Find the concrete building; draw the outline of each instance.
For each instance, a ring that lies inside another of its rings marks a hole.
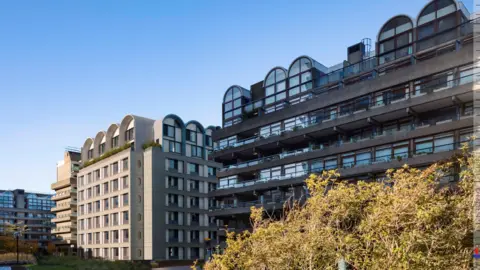
[[[46,249],[48,243],[52,241],[51,231],[52,225],[51,220],[54,216],[51,211],[51,209],[55,204],[51,199],[52,195],[48,194],[32,193],[19,189],[15,190],[0,190],[0,234],[6,233],[6,224],[21,224],[26,225],[29,229],[19,238],[23,241],[34,243],[38,242],[40,248]]]
[[[205,129],[197,122],[191,121],[186,124],[177,116],[169,115],[158,121],[128,114],[120,124],[112,124],[107,131],[100,131],[95,137],[86,140],[82,149],[82,168],[78,174],[78,244],[81,249],[96,257],[119,260],[189,260],[203,257],[205,246],[203,239],[214,234],[210,234],[207,214],[208,202],[207,196],[208,188],[214,188],[216,165],[206,160],[207,152],[212,151],[213,147],[210,135],[214,128]]]
[[[200,123],[193,121],[184,123],[180,118],[174,115],[169,115],[164,118],[155,122],[154,131],[155,142],[162,142],[163,149],[153,147],[146,150],[144,156],[145,169],[144,173],[145,205],[145,259],[176,260],[187,260],[204,259],[208,256],[207,251],[216,240],[217,236],[217,225],[214,218],[208,218],[208,208],[211,203],[208,199],[208,192],[216,190],[216,171],[221,165],[208,160],[208,154],[212,151],[214,146],[210,135],[216,128],[211,126],[204,128]]]
[[[213,132],[213,140],[218,143],[211,157],[224,166],[217,174],[220,186],[209,194],[216,202],[210,209],[210,216],[215,217],[220,226],[227,225],[230,230],[242,230],[250,227],[248,218],[251,206],[263,206],[269,211],[280,210],[285,202],[304,199],[309,196],[303,182],[309,174],[337,168],[343,179],[354,183],[359,180],[382,181],[385,170],[407,164],[420,168],[451,156],[472,133],[473,123],[473,25],[462,3],[451,0],[433,1],[426,5],[415,19],[402,15],[395,16],[380,27],[373,51],[369,38],[346,49],[348,58],[342,64],[329,68],[305,55],[294,60],[288,68],[276,67],[266,73],[265,79],[252,85],[249,90],[237,85],[228,88],[224,96],[222,107],[223,128]],[[443,178],[445,182],[456,181],[455,171]],[[224,240],[225,232],[219,231],[220,240]]]
[[[57,240],[55,242],[57,252],[61,252],[65,254],[71,253],[76,249],[77,235],[77,174],[80,168],[81,155],[79,150],[73,149],[68,149],[64,152],[64,156],[63,160],[57,163],[57,177],[56,182],[51,185],[51,189],[55,191],[55,194],[52,198],[56,205],[51,211],[55,213],[55,217],[51,221],[55,223],[55,227],[52,231],[56,236]]]

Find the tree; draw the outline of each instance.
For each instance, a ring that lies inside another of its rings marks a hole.
[[[310,196],[303,205],[296,204],[285,208],[282,219],[276,220],[265,217],[265,209],[252,207],[251,212],[252,233],[246,231],[240,234],[228,233],[227,247],[222,254],[216,254],[205,265],[205,269],[337,269],[338,260],[343,259],[354,269],[470,269],[473,243],[473,159],[465,153],[447,161],[435,164],[424,170],[411,168],[406,165],[399,169],[386,171],[387,178],[385,182],[360,182],[352,184],[337,180],[339,176],[336,171],[323,172],[322,175],[311,175],[306,181]],[[454,185],[441,185],[441,180],[453,170],[461,169],[459,182]]]

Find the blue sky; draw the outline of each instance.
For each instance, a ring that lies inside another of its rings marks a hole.
[[[183,0],[175,1],[124,1],[120,0],[44,1],[0,0],[0,111],[4,128],[0,134],[0,189],[22,188],[31,191],[50,192],[50,184],[56,180],[56,161],[63,159],[63,149],[68,146],[80,147],[86,138],[106,129],[112,122],[120,122],[123,116],[130,113],[155,119],[174,112],[186,121],[194,119],[205,125],[221,125],[221,102],[224,91],[231,85],[237,84],[246,88],[262,79],[273,66],[288,67],[296,57],[307,54],[328,67],[341,62],[346,58],[346,48],[366,37],[374,40],[381,25],[394,15],[405,14],[415,17],[427,1],[415,0],[311,1],[259,0],[216,1]],[[467,0],[464,4],[472,11],[473,0]]]

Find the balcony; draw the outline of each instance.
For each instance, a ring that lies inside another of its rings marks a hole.
[[[283,209],[283,204],[290,200],[289,198],[277,197],[278,198],[273,198],[261,200],[257,200],[245,202],[239,202],[232,204],[226,204],[209,209],[213,213],[210,213],[216,216],[219,215],[232,215],[246,213],[250,213],[250,209],[253,205],[253,207],[263,207],[267,210],[277,209],[275,210]]]
[[[340,95],[343,90],[351,90],[352,81],[357,82],[368,80],[374,80],[380,77],[386,73],[399,70],[406,66],[411,66],[420,63],[427,58],[426,55],[432,55],[436,57],[444,54],[446,47],[450,48],[450,51],[462,50],[462,45],[472,41],[473,27],[477,22],[473,20],[459,25],[454,30],[450,29],[416,42],[418,47],[417,51],[395,60],[378,66],[379,58],[375,56],[371,58],[363,60],[362,62],[347,66],[343,68],[324,75],[316,82],[316,88],[303,93],[305,98],[299,103],[291,104],[286,100],[286,107],[291,107],[313,99],[320,99],[325,98],[324,94],[334,92]],[[266,102],[265,101],[268,97],[263,98],[263,99],[252,101],[242,107],[242,115],[253,115],[253,117],[261,116],[266,114],[265,109]],[[236,125],[236,128],[228,127],[216,133],[214,140],[226,138],[232,136],[240,130],[247,130],[252,128],[250,124],[256,124],[256,122],[250,122],[247,124],[244,117],[244,121]],[[356,77],[362,77],[362,79],[355,81]],[[218,151],[222,149],[217,147],[213,151]],[[328,87],[338,86],[332,90]],[[409,65],[398,65],[405,62]],[[247,138],[248,142],[255,138]],[[460,43],[460,47],[455,45]],[[468,47],[469,51],[472,48]],[[258,113],[251,113],[256,111]]]
[[[322,144],[315,144],[308,147],[290,151],[288,151],[277,154],[243,162],[233,165],[228,165],[219,170],[221,177],[225,175],[230,175],[229,171],[237,173],[241,173],[245,171],[249,171],[249,167],[259,168],[257,165],[266,164],[272,165],[273,161],[275,164],[286,163],[294,157],[300,157],[294,160],[301,159],[302,156],[308,156],[308,158],[318,157],[323,153],[327,155],[347,149],[352,148],[346,146],[353,146],[358,143],[371,142],[367,144],[370,145],[375,141],[388,139],[388,136],[396,138],[408,138],[414,135],[419,136],[413,131],[428,127],[438,126],[447,123],[455,123],[460,121],[462,122],[454,125],[455,126],[465,126],[461,123],[468,123],[463,119],[471,118],[471,116],[462,116],[457,120],[449,118],[445,120],[437,121],[434,126],[426,122],[422,123],[414,124],[404,127],[400,130],[388,130],[380,133],[362,137],[358,136],[354,136],[347,140],[330,141],[330,142]],[[432,134],[444,132],[447,127],[443,128],[431,129]],[[286,162],[281,162],[284,158]]]
[[[393,120],[401,116],[408,116],[408,108],[415,108],[416,111],[422,112],[428,109],[431,110],[452,104],[452,95],[456,98],[460,97],[466,101],[472,100],[473,96],[471,89],[474,77],[480,75],[480,73],[473,73],[473,74],[446,81],[439,79],[428,81],[423,84],[419,84],[414,88],[409,86],[405,86],[400,94],[392,90],[380,98],[375,98],[371,96],[365,98],[366,103],[349,102],[337,104],[334,111],[329,110],[325,110],[325,115],[321,118],[306,117],[302,124],[290,127],[285,129],[262,133],[250,138],[238,141],[231,145],[225,147],[217,153],[217,157],[231,157],[233,152],[245,155],[252,152],[251,147],[260,148],[267,147],[280,141],[285,141],[287,144],[295,140],[296,142],[301,139],[305,142],[311,140],[312,134],[317,138],[322,136],[337,133],[337,129],[355,128],[354,121],[357,126],[362,127],[361,125],[370,125],[371,118],[378,122]],[[237,167],[242,166],[246,167],[254,165],[265,160],[258,159],[227,167],[219,170],[220,174],[226,170]],[[403,115],[398,114],[400,110],[406,110]],[[421,91],[417,89],[423,85]]]
[[[52,190],[56,190],[67,187],[71,185],[73,181],[72,179],[65,179],[67,180],[58,181],[55,183],[51,184],[51,188]]]
[[[66,192],[58,193],[50,198],[54,201],[57,201],[65,199],[70,197],[71,195],[72,194],[68,191]]]
[[[406,163],[412,166],[427,165],[440,160],[449,158],[466,142],[457,142],[457,143],[438,145],[434,147],[427,147],[423,149],[410,150],[396,153],[396,155],[380,156],[373,158],[360,159],[355,162],[345,162],[340,165],[333,165],[329,167],[321,168],[311,168],[293,173],[280,175],[271,177],[261,178],[238,182],[237,183],[220,186],[218,190],[212,193],[213,196],[223,196],[254,190],[270,189],[274,187],[286,185],[294,185],[303,183],[309,174],[320,174],[325,170],[333,170],[338,169],[341,176],[345,177],[376,172],[383,172],[390,168],[399,167]],[[217,209],[219,207],[212,207],[210,211]]]

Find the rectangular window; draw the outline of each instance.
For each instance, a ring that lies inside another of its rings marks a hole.
[[[424,137],[426,138],[415,139],[415,154],[417,155],[431,153],[433,152],[433,137]]]
[[[118,135],[114,137],[111,139],[111,148],[113,149],[119,146],[118,143]]]
[[[125,141],[128,142],[134,140],[134,128],[130,128],[129,130],[125,131]]]
[[[392,153],[392,149],[390,148],[379,148],[381,149],[377,149],[375,153],[375,161],[378,162],[389,162],[391,159]]]
[[[189,180],[190,182],[189,181],[190,187],[190,191],[199,191],[200,187],[199,181],[195,180]]]
[[[188,163],[188,169],[190,174],[197,174],[198,176],[199,172],[199,165],[197,164],[192,163]]]
[[[434,151],[437,152],[450,151],[454,149],[454,141],[453,134],[439,134],[441,135],[436,135],[434,141],[434,147],[435,147]]]
[[[178,189],[178,179],[177,177],[169,176],[168,177],[168,187],[171,188]]]
[[[206,140],[206,146],[213,147],[212,137],[208,135],[205,136]]]
[[[119,171],[119,169],[118,162],[114,162],[116,163],[111,164],[111,168],[112,174],[113,175],[117,174]]]
[[[173,126],[169,126],[171,125],[164,124],[163,127],[163,135],[169,137],[175,138],[175,127]]]
[[[127,193],[126,193],[122,195],[123,206],[128,206],[129,204],[129,197]]]
[[[124,171],[128,170],[129,165],[128,160],[128,158],[126,158],[122,160],[122,170]]]
[[[186,139],[187,141],[195,143],[196,142],[197,134],[195,131],[189,130],[187,128],[186,133]]]
[[[174,170],[178,171],[179,167],[178,164],[178,160],[170,159],[168,159],[168,163],[169,165],[168,169],[170,170]]]
[[[190,147],[191,151],[191,156],[194,157],[198,157],[202,158],[203,156],[203,148],[196,146],[191,145],[193,146]]]
[[[215,177],[216,175],[216,168],[212,167],[209,166],[208,169],[208,177]]]

